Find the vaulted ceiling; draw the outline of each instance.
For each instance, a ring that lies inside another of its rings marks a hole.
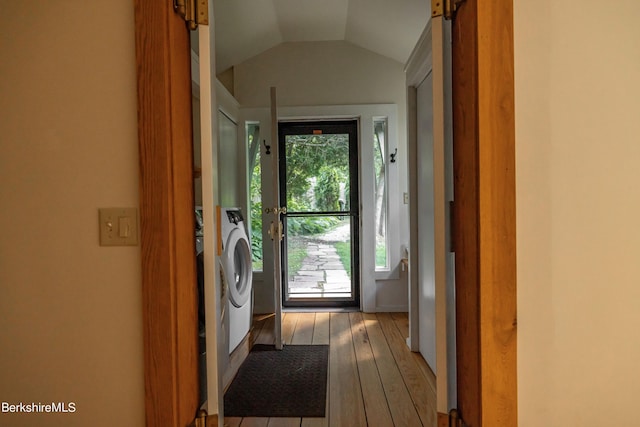
[[[214,0],[217,72],[221,72],[281,43],[292,42],[327,41],[344,40],[405,64],[430,16],[430,2],[426,0]]]

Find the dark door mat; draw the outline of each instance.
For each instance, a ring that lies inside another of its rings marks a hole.
[[[289,345],[278,351],[273,345],[256,344],[251,350],[224,396],[224,415],[234,417],[325,417],[327,380],[329,345]]]

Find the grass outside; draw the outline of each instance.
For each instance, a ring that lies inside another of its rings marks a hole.
[[[334,245],[342,263],[350,278],[351,276],[351,246],[350,242],[338,242],[334,244]],[[387,261],[386,254],[386,247],[383,245],[378,245],[376,248],[376,267],[382,267],[386,266]]]
[[[349,241],[344,242],[336,242],[334,245],[342,263],[349,277],[351,278],[351,245]]]
[[[292,237],[287,242],[287,257],[288,273],[288,277],[293,277],[300,269],[302,265],[302,261],[306,258],[307,254],[307,247],[306,242],[304,239]]]
[[[376,267],[380,267],[384,268],[387,267],[387,260],[386,245],[384,244],[378,244],[376,247]]]

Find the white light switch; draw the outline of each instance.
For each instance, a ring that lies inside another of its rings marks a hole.
[[[409,202],[409,196],[407,192],[404,192],[403,194],[403,198],[404,204],[408,204]]]
[[[100,246],[134,246],[138,244],[137,208],[99,208],[99,215]]]

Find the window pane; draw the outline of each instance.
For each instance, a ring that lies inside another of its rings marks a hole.
[[[352,246],[351,231],[353,225],[349,216],[329,215],[300,215],[294,216],[287,215],[285,236],[287,251],[286,255],[287,267],[287,299],[306,298],[352,298]]]
[[[248,154],[249,188],[249,201],[250,233],[252,254],[253,268],[254,271],[262,271],[263,267],[262,215],[261,166],[259,124],[255,123],[249,123],[246,127]]]
[[[349,201],[349,134],[320,134],[318,135],[289,135],[285,136],[286,162],[286,202],[287,210],[291,212],[308,212],[312,211],[325,212],[346,211],[350,210]]]
[[[387,142],[387,119],[376,119],[374,122],[374,185],[374,206],[376,237],[376,269],[385,269],[389,268],[388,255],[387,218],[388,205],[387,200],[387,183],[386,164]]]

